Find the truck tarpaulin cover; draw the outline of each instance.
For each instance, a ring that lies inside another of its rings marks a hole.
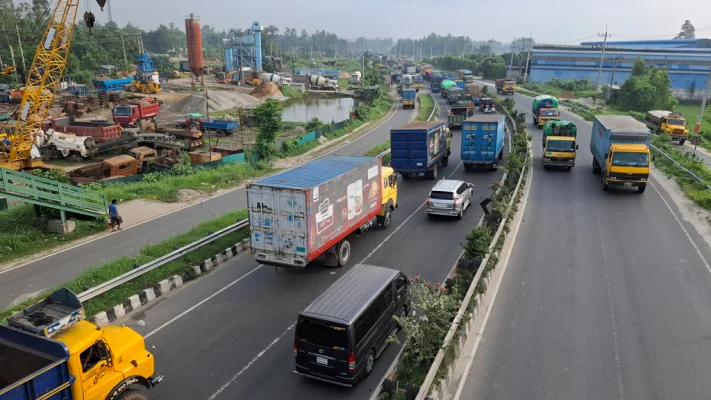
[[[541,95],[534,98],[533,105],[533,109],[548,108],[555,108],[557,109],[559,105],[558,100],[554,97],[547,95]]]

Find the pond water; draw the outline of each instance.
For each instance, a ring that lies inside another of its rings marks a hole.
[[[297,122],[307,122],[315,117],[325,123],[338,122],[345,120],[349,118],[349,113],[354,105],[354,99],[349,97],[341,98],[309,98],[296,102],[289,103],[285,108],[282,115],[284,121]]]

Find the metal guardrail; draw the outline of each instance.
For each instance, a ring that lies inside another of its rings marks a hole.
[[[425,400],[435,380],[445,356],[445,350],[451,343],[455,336],[470,302],[473,297],[484,270],[502,233],[516,198],[516,194],[520,189],[524,176],[523,172],[526,167],[529,157],[528,152],[517,183],[517,184],[509,201],[505,213],[489,246],[486,255],[479,265],[476,273],[464,298],[457,314],[435,358],[415,399],[416,400]],[[515,122],[504,109],[504,111],[515,127]]]
[[[658,153],[670,161],[678,168],[682,170],[690,176],[699,183],[705,186],[707,189],[711,190],[711,185],[707,184],[703,179],[694,173],[684,167],[676,161],[670,156],[665,153],[650,143],[650,148],[654,151]]]
[[[430,94],[427,94],[432,98],[433,102],[433,108],[427,120],[427,121],[431,121],[435,114],[436,109],[437,110],[438,106],[434,97]],[[375,156],[377,158],[381,158],[385,156],[386,155],[391,153],[391,149],[388,149],[380,153]]]
[[[202,238],[196,241],[177,249],[172,252],[140,266],[128,272],[92,288],[78,294],[79,300],[83,302],[96,297],[108,291],[134,279],[152,270],[177,259],[192,251],[212,242],[226,235],[248,226],[249,220],[245,219]]]

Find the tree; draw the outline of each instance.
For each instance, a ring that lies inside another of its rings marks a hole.
[[[258,133],[256,147],[261,159],[268,159],[272,157],[276,151],[275,142],[277,135],[282,129],[283,125],[282,118],[282,103],[276,100],[268,100],[254,109],[254,115],[258,129]]]
[[[647,70],[646,64],[644,60],[641,56],[638,56],[635,60],[631,71],[631,75],[634,76],[643,76],[646,72],[646,68]]]
[[[686,20],[682,26],[680,33],[673,39],[694,39],[695,37],[695,27],[693,26],[689,20]]]
[[[673,96],[670,88],[670,81],[667,69],[661,69],[655,66],[647,68],[643,59],[639,56],[633,64],[632,75],[621,86],[615,101],[616,106],[627,111],[635,111],[644,112],[655,109],[671,110],[678,102]]]

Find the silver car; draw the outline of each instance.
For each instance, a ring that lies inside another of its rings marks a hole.
[[[464,212],[471,203],[473,196],[474,185],[460,180],[451,180],[443,179],[436,183],[430,192],[427,198],[425,208],[426,214],[431,215],[454,216],[461,219]]]

